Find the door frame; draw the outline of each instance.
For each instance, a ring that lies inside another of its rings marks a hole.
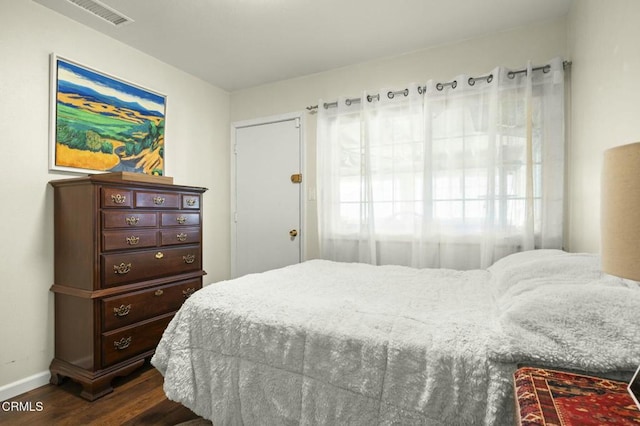
[[[298,172],[302,174],[303,178],[300,184],[299,215],[299,222],[300,226],[299,233],[300,257],[301,261],[305,261],[306,245],[305,233],[306,227],[306,185],[305,166],[306,162],[305,137],[305,114],[302,112],[294,112],[246,120],[232,122],[230,128],[230,232],[230,270],[231,278],[237,278],[236,266],[237,262],[237,202],[236,195],[237,187],[236,164],[236,131],[241,128],[250,127],[294,120],[298,120],[300,138],[299,139],[299,150],[300,156],[299,160],[300,168]]]

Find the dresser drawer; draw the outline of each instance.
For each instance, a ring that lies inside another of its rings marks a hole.
[[[180,229],[162,230],[160,234],[160,244],[164,246],[168,245],[185,244],[191,244],[200,242],[200,228],[191,228],[189,229]]]
[[[139,208],[155,208],[178,209],[180,206],[180,195],[177,193],[155,192],[150,192],[136,191],[135,196],[135,206]]]
[[[130,190],[118,188],[102,188],[101,203],[102,208],[103,207],[130,208],[133,206],[132,191]]]
[[[103,211],[102,215],[103,221],[103,226],[106,229],[121,228],[154,227],[157,225],[157,217],[156,213],[150,212],[145,213],[132,210],[130,211]]]
[[[183,281],[127,294],[102,299],[102,331],[109,331],[166,313],[177,311],[185,300],[201,287],[201,279]]]
[[[101,334],[102,366],[105,367],[139,354],[155,349],[163,333],[173,316],[173,312],[157,318]]]
[[[165,227],[172,226],[194,226],[200,224],[200,213],[195,213],[168,212],[161,214],[161,226]]]
[[[157,245],[158,233],[156,230],[140,229],[134,229],[130,230],[104,231],[102,235],[102,245],[103,251],[119,250],[124,249],[134,249],[150,247],[154,247]]]
[[[182,197],[182,209],[190,209],[199,210],[200,208],[200,196],[197,194],[183,194]]]
[[[146,250],[138,252],[110,254],[101,254],[102,282],[102,287],[111,287],[131,282],[178,274],[184,272],[192,271],[201,269],[201,257],[200,246],[192,246],[189,247],[164,248],[160,250]]]

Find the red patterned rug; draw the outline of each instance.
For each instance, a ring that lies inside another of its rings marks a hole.
[[[524,367],[517,370],[514,375],[516,398],[518,405],[519,425],[524,426],[544,425],[551,426],[630,425],[640,426],[640,412],[627,391],[627,383],[599,378],[545,369]]]

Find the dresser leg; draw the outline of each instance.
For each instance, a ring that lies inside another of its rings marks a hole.
[[[81,382],[83,389],[80,394],[81,397],[89,401],[93,401],[113,391],[111,384],[113,377],[109,378],[104,377],[91,382]]]
[[[64,380],[64,376],[62,376],[52,371],[51,372],[49,384],[58,385],[62,384],[63,380]]]
[[[50,384],[58,385],[62,383],[64,377],[68,377],[81,385],[83,389],[80,394],[81,397],[89,401],[93,401],[113,391],[111,384],[114,378],[121,376],[125,376],[144,365],[145,359],[143,358],[134,362],[119,366],[115,366],[111,368],[94,372],[88,371],[66,362],[56,359],[53,360],[50,366],[51,377]]]

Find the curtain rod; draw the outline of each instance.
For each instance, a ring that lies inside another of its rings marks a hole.
[[[479,77],[470,77],[468,80],[468,84],[472,86],[477,82],[475,81],[484,80],[488,83],[493,80],[493,74]],[[443,87],[451,86],[454,90],[457,86],[457,80],[452,80],[454,81],[443,83],[437,83],[436,88],[439,92],[445,88]],[[409,89],[405,89],[403,90],[387,92],[387,98],[392,99],[397,95],[401,94],[405,96],[409,95]],[[527,68],[519,70],[507,72],[507,77],[513,79],[517,74],[527,73]],[[550,71],[551,66],[548,64],[543,66],[533,67],[532,71],[542,70],[545,74]],[[344,101],[348,106],[355,103],[360,103],[362,99],[358,98],[348,98]],[[338,101],[333,102],[325,103],[323,105],[324,109],[338,106]],[[367,99],[370,103],[373,99],[380,100],[380,93],[375,95],[367,95]],[[311,113],[315,113],[318,108],[318,105],[306,106],[306,109]],[[571,61],[563,61],[563,69],[570,68],[572,63]],[[417,91],[423,95],[426,91],[426,86],[419,86]]]

